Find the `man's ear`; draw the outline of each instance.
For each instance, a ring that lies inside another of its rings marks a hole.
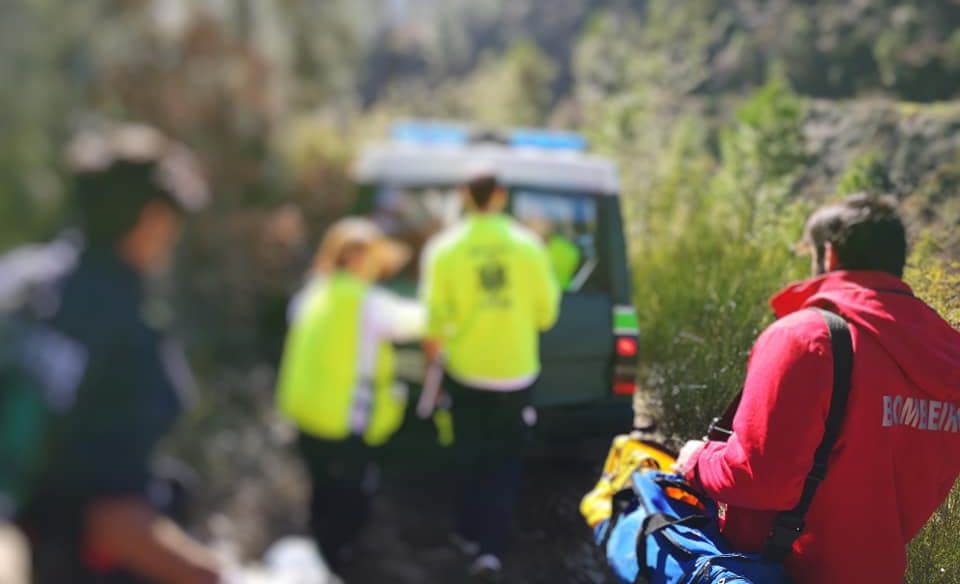
[[[826,241],[824,248],[824,267],[826,272],[836,271],[841,269],[836,251],[832,243]]]

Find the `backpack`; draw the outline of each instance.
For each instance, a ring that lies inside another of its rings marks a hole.
[[[54,282],[73,266],[77,253],[64,242],[56,242],[47,246],[15,251],[0,259],[0,272],[5,284],[0,289],[0,519],[10,519],[25,506],[29,498],[31,484],[43,466],[48,448],[50,422],[57,415],[70,407],[86,366],[86,352],[80,344],[57,331],[48,323],[56,312],[47,301],[55,299],[47,294],[55,293]]]
[[[819,484],[824,479],[828,459],[840,430],[849,394],[853,355],[849,327],[843,318],[829,311],[817,309],[827,322],[830,333],[834,363],[833,390],[823,438],[814,455],[814,463],[805,483],[799,502],[793,509],[779,513],[769,536],[765,553],[740,553],[733,549],[720,533],[717,504],[690,487],[681,476],[652,470],[640,470],[634,473],[631,487],[618,492],[613,498],[613,513],[609,521],[598,526],[595,533],[600,548],[619,582],[632,583],[648,581],[652,584],[744,584],[749,583],[776,584],[789,582],[782,563],[804,528],[804,518]],[[731,421],[741,396],[737,396],[722,420]]]

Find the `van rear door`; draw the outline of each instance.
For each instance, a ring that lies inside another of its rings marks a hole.
[[[629,285],[618,199],[614,197],[513,188],[511,212],[519,221],[540,234],[545,240],[562,281],[567,280],[558,321],[554,328],[543,335],[541,347],[542,373],[533,397],[534,404],[543,407],[571,405],[606,399],[614,393],[619,348],[615,328],[624,324],[622,315],[629,309]],[[566,278],[574,245],[579,257],[572,277]],[[627,330],[621,326],[621,334]]]

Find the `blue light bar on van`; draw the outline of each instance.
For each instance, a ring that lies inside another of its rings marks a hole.
[[[518,129],[510,131],[508,141],[511,146],[520,147],[532,147],[544,149],[557,150],[585,151],[588,145],[586,139],[579,134],[571,132],[531,129]]]
[[[469,126],[462,124],[439,122],[406,121],[394,124],[391,128],[391,138],[398,142],[427,145],[460,145],[467,144],[470,140],[471,130]]]
[[[529,147],[548,150],[586,151],[588,145],[586,139],[579,134],[572,132],[537,129],[513,129],[503,133],[461,123],[411,120],[397,123],[392,126],[390,134],[392,139],[397,142],[422,145],[465,145],[477,142],[493,142],[515,147]]]

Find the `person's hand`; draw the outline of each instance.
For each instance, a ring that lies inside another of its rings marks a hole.
[[[688,468],[693,458],[697,452],[704,447],[705,442],[700,440],[690,440],[681,449],[676,462],[674,465],[674,471],[684,476],[690,469]]]
[[[422,344],[424,354],[428,365],[435,362],[439,359],[442,347],[440,341],[435,339],[425,339]]]

